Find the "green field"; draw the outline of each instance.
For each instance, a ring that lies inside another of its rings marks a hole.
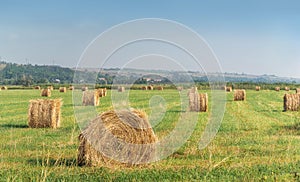
[[[27,127],[27,116],[29,101],[31,99],[41,98],[39,90],[2,90],[0,96],[0,181],[81,181],[85,180],[106,181],[202,181],[258,181],[262,180],[271,181],[300,181],[300,112],[283,112],[283,96],[285,91],[276,92],[267,90],[258,92],[251,90],[247,91],[247,102],[232,102],[233,94],[228,92],[226,110],[222,124],[217,135],[207,148],[198,151],[198,143],[206,124],[209,113],[201,113],[196,128],[188,142],[172,155],[165,159],[145,166],[131,167],[80,167],[76,165],[78,142],[77,138],[80,130],[75,120],[74,115],[71,92],[60,93],[56,90],[52,92],[52,98],[63,98],[61,129],[32,129]],[[150,115],[149,100],[156,95],[161,95],[167,103],[167,112],[163,119],[154,129],[158,137],[162,137],[172,130],[178,117],[182,111],[180,107],[178,92],[174,90],[154,91],[143,91],[135,90],[130,92],[131,107],[143,109]],[[99,113],[112,108],[109,92],[107,97],[101,98],[101,104],[97,109]]]

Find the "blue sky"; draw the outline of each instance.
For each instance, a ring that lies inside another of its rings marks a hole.
[[[162,18],[177,21],[193,29],[207,41],[219,59],[223,71],[256,74],[274,74],[280,76],[290,76],[300,78],[300,1],[274,1],[268,0],[260,1],[256,0],[248,1],[217,0],[207,1],[141,1],[137,0],[119,1],[85,1],[67,0],[39,1],[28,0],[24,1],[6,0],[0,0],[0,53],[1,59],[19,63],[46,64],[58,64],[64,66],[75,67],[82,53],[91,41],[102,32],[114,25],[130,20],[144,18]]]

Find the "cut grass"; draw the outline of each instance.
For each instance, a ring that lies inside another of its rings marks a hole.
[[[241,102],[233,102],[233,93],[227,93],[227,104],[223,122],[215,139],[204,150],[198,150],[198,142],[204,130],[210,113],[200,113],[195,130],[190,138],[177,152],[165,159],[145,166],[122,169],[117,167],[113,169],[101,167],[78,167],[76,163],[78,143],[78,137],[80,130],[75,120],[72,102],[72,92],[60,93],[56,90],[52,92],[52,98],[63,98],[61,128],[55,130],[51,129],[31,129],[27,127],[27,115],[29,100],[40,98],[40,91],[34,90],[9,90],[0,92],[0,131],[1,135],[0,142],[0,181],[8,181],[54,181],[108,180],[121,181],[156,181],[160,180],[171,181],[189,181],[193,180],[212,181],[243,181],[272,180],[285,181],[299,180],[300,164],[300,134],[299,130],[300,116],[299,112],[282,112],[284,91],[277,92],[273,91],[247,91],[247,101]],[[182,111],[179,100],[179,96],[177,90],[151,91],[132,90],[129,98],[131,107],[142,109],[150,115],[149,100],[154,96],[161,96],[165,101],[167,107],[165,117],[153,128],[157,135],[161,138],[168,134],[174,127]],[[112,108],[110,92],[107,97],[101,98],[100,105],[96,110],[100,113]]]

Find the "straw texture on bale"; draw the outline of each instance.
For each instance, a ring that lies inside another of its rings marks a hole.
[[[40,86],[35,86],[34,89],[39,90],[41,89]]]
[[[88,89],[89,88],[85,86],[84,88],[83,86],[81,90],[83,91],[87,91]]]
[[[300,94],[300,88],[296,88],[296,93],[299,94]]]
[[[7,90],[7,87],[6,86],[2,86],[1,89],[2,90]]]
[[[70,90],[74,90],[74,86],[69,86],[68,90],[69,89]]]
[[[108,111],[102,114],[89,123],[89,125],[82,132],[79,136],[80,146],[79,144],[77,161],[79,166],[85,165],[90,166],[100,166],[105,165],[109,166],[118,165],[122,165],[122,159],[126,160],[130,160],[131,164],[138,164],[145,163],[151,159],[153,159],[155,155],[155,148],[153,144],[157,142],[157,138],[154,133],[145,113],[137,110],[130,111],[126,110],[119,111]],[[133,145],[130,144],[150,144],[148,145]],[[103,154],[110,154],[109,158]]]
[[[275,91],[280,91],[280,87],[275,87]]]
[[[194,92],[190,91],[189,96],[189,109],[190,111],[199,112],[207,112],[208,110],[208,97],[207,93],[200,93],[199,95],[197,91]]]
[[[39,99],[35,100],[30,100],[30,102],[28,114],[28,123],[29,127],[34,128],[42,128],[46,127],[53,128],[58,128],[60,125],[61,109],[60,109],[62,104],[61,99]]]
[[[284,111],[299,111],[300,107],[300,94],[285,94],[283,99],[284,101]]]
[[[63,92],[63,93],[67,92],[67,91],[66,87],[60,87],[59,90],[59,92]]]
[[[84,91],[83,94],[82,98],[82,102],[83,106],[89,106],[87,105],[94,106],[98,106],[100,101],[99,97],[99,93],[96,91]]]
[[[41,96],[46,97],[51,97],[51,91],[48,87],[47,89],[43,89],[41,93]]]
[[[141,89],[143,90],[147,90],[147,86],[142,86]]]
[[[107,96],[107,89],[105,87],[103,90],[103,96]]]
[[[97,89],[96,92],[97,92],[99,97],[104,97],[104,89]]]
[[[118,88],[118,92],[125,92],[125,87],[123,87],[119,86]]]
[[[158,86],[157,89],[157,90],[161,90],[162,92],[163,88],[162,86]]]
[[[232,87],[226,87],[226,92],[232,92]]]
[[[52,90],[50,91],[54,90],[53,86],[49,86],[46,88]]]
[[[152,85],[148,85],[147,88],[147,90],[153,90],[153,86]]]
[[[260,86],[256,86],[256,89],[255,87],[256,91],[260,91],[261,87]]]
[[[285,91],[290,91],[290,88],[289,87],[285,87]]]
[[[234,90],[234,101],[242,101],[246,100],[246,91],[243,89],[239,89],[241,90]]]

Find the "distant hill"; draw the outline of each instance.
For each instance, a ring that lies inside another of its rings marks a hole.
[[[153,70],[145,70],[129,69],[121,70],[117,68],[103,69],[100,70],[95,68],[82,68],[75,70],[75,68],[67,68],[58,66],[42,65],[21,64],[0,62],[0,84],[10,85],[22,85],[27,86],[35,84],[60,83],[67,84],[72,83],[75,71],[80,78],[76,80],[80,83],[104,83],[111,84],[116,76],[122,74],[122,83],[131,83],[131,79],[140,78],[134,82],[137,83],[146,84],[149,83],[170,83],[170,80],[176,80],[179,82],[185,82],[187,74],[179,71]],[[300,79],[296,78],[290,78],[278,77],[274,75],[256,75],[232,73],[224,73],[224,75],[226,82],[235,83],[265,83],[270,84],[277,83],[300,84]],[[200,83],[208,81],[206,74],[199,72],[189,71],[188,75],[192,77],[194,81]],[[208,73],[209,77],[213,77],[220,74],[218,73]]]

